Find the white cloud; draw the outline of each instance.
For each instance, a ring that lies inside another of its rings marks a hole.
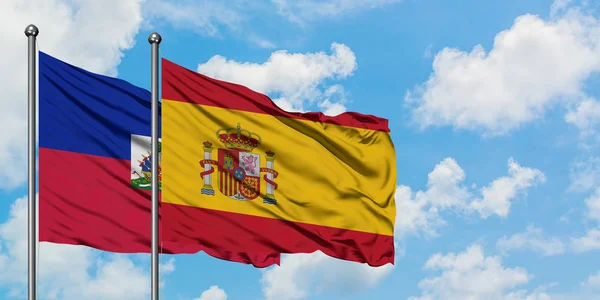
[[[285,98],[278,98],[276,99],[272,99],[276,105],[280,108],[285,111],[292,112],[303,112],[301,113],[307,112],[305,109],[296,107],[292,102]]]
[[[307,0],[303,1],[287,0],[271,0],[276,6],[280,14],[287,17],[290,21],[304,26],[306,21],[311,21],[320,18],[329,17],[337,17],[344,14],[353,13],[362,10],[372,9],[399,2],[401,0],[315,0]]]
[[[587,213],[586,213],[589,218],[595,220],[600,224],[600,187],[596,188],[595,193],[589,196],[585,201],[587,209]]]
[[[539,183],[544,183],[546,179],[543,173],[539,170],[520,166],[513,158],[510,158],[508,164],[508,176],[504,176],[495,180],[488,186],[482,189],[482,198],[474,201],[470,204],[470,208],[478,212],[482,218],[486,218],[492,214],[496,214],[502,217],[506,217],[509,213],[511,204],[510,200],[515,198],[516,194],[520,192],[524,192],[529,188]]]
[[[147,0],[144,6],[144,15],[149,18],[144,24],[150,28],[158,21],[166,21],[176,28],[189,30],[205,36],[222,38],[224,32],[233,34],[261,48],[270,49],[277,47],[274,43],[257,33],[252,21],[256,18],[263,22],[272,22],[272,17],[278,15],[283,16],[290,22],[303,27],[310,21],[335,17],[364,10],[378,8],[401,0],[323,0],[296,1],[282,0],[260,1],[234,0],[223,1],[213,0]],[[279,18],[275,18],[275,22],[280,22]],[[277,26],[281,24],[273,24]]]
[[[254,32],[251,25],[252,14],[263,15],[268,13],[273,10],[272,7],[268,7],[263,3],[253,1],[251,3],[245,0],[229,0],[226,2],[214,0],[179,0],[175,1],[153,0],[148,0],[144,6],[145,15],[150,19],[145,25],[150,27],[158,21],[163,20],[168,21],[174,28],[189,30],[198,34],[215,38],[223,38],[224,33],[232,34],[239,38],[244,39],[255,46],[266,49],[271,49],[276,47],[275,43]]]
[[[150,276],[146,267],[141,267],[135,264],[130,255],[116,254],[101,256],[101,252],[88,247],[47,243],[40,243],[38,251],[39,255],[38,266],[38,289],[40,296],[45,298],[74,299],[148,299],[150,290]],[[9,219],[0,225],[0,282],[0,286],[5,286],[10,289],[13,296],[24,295],[27,285],[27,198],[20,198],[15,201],[11,207]],[[161,278],[174,270],[174,260],[172,259],[161,265]]]
[[[569,123],[574,125],[579,128],[584,136],[589,136],[593,135],[596,131],[596,127],[600,124],[600,102],[594,99],[588,98],[579,103],[576,108],[568,112],[565,117],[565,121]]]
[[[481,246],[477,244],[473,244],[464,251],[457,254],[451,253],[444,255],[438,253],[431,256],[424,266],[426,270],[441,272],[436,276],[429,277],[419,281],[419,287],[422,291],[422,296],[408,298],[413,300],[438,299],[445,299],[449,300],[458,299],[484,299],[488,300],[503,299],[550,299],[544,292],[536,292],[528,295],[525,290],[516,291],[512,290],[529,282],[534,277],[521,267],[510,268],[503,266],[501,258],[497,256],[485,256]]]
[[[211,287],[203,292],[199,298],[195,298],[194,300],[227,300],[228,297],[225,291],[217,286],[211,286]]]
[[[596,222],[600,226],[600,189],[598,185],[600,182],[600,158],[595,157],[591,157],[586,161],[575,163],[571,171],[571,184],[568,190],[583,191],[592,191],[594,192],[585,199],[585,216],[589,219]],[[600,227],[589,229],[584,236],[571,238],[571,247],[574,252],[579,253],[591,251],[600,250]]]
[[[511,157],[508,161],[508,176],[501,177],[496,179],[476,193],[464,183],[466,175],[464,171],[453,158],[446,158],[436,166],[428,176],[427,190],[413,193],[409,186],[400,186],[396,192],[396,204],[399,208],[396,226],[397,234],[401,236],[422,232],[427,235],[432,236],[437,235],[437,229],[445,225],[445,221],[440,216],[440,212],[447,210],[469,214],[475,212],[479,214],[482,219],[494,214],[504,218],[508,215],[512,203],[519,193],[524,193],[529,188],[545,180],[543,173],[536,169],[521,166]]]
[[[431,44],[427,46],[423,54],[423,55],[425,58],[429,58],[432,57],[433,53],[432,52],[433,44]]]
[[[544,236],[543,232],[541,229],[534,226],[528,226],[525,232],[515,234],[509,237],[504,236],[498,240],[496,244],[500,251],[505,252],[516,250],[528,250],[536,252],[544,256],[550,256],[562,254],[565,252],[565,245],[561,240],[555,237],[549,238]]]
[[[552,296],[547,293],[543,291],[534,291],[534,292],[530,294],[526,291],[525,290],[521,290],[516,292],[512,292],[506,295],[501,299],[504,300],[551,300],[556,298],[552,294]],[[582,299],[576,298],[576,299],[580,300],[584,300]]]
[[[466,187],[459,185],[465,178],[465,172],[453,158],[447,158],[438,164],[437,164],[432,172],[428,174],[428,184],[427,197],[432,205],[439,208],[447,208],[455,206],[462,206],[469,196],[469,193]]]
[[[175,259],[171,257],[171,258],[164,263],[160,264],[160,266],[159,270],[160,274],[167,273],[171,273],[175,271]]]
[[[587,289],[597,290],[600,291],[600,271],[599,271],[594,275],[590,275],[586,281],[582,283],[582,286]]]
[[[563,12],[567,9],[568,9],[573,0],[555,0],[552,4],[551,6],[550,13],[551,16],[555,16],[558,14]]]
[[[600,157],[596,157],[592,156],[586,160],[574,162],[572,166],[570,172],[570,176],[571,184],[569,187],[569,191],[576,191],[583,192],[591,190],[595,188],[600,185]]]
[[[439,211],[450,208],[463,207],[470,196],[468,189],[460,183],[465,179],[465,174],[456,161],[452,158],[446,158],[435,166],[434,170],[428,174],[427,191],[418,191],[413,194],[410,187],[406,186],[399,186],[396,192],[396,203],[397,207],[396,230],[398,236],[401,237],[411,233],[417,233],[421,231],[430,236],[437,235],[436,229],[445,225],[445,221],[439,217]]]
[[[542,299],[563,300],[597,300],[600,290],[600,271],[594,275],[590,275],[585,281],[581,282],[581,289],[570,292],[564,293],[551,293],[548,298],[544,298]]]
[[[331,97],[335,96],[343,98],[343,90],[337,85],[326,87],[323,81],[332,79],[336,80],[343,79],[351,75],[357,67],[355,55],[349,47],[335,42],[331,46],[331,55],[323,52],[311,53],[291,53],[282,50],[273,52],[265,63],[241,63],[233,60],[229,60],[219,55],[214,56],[206,62],[198,66],[198,72],[219,79],[244,85],[254,90],[271,96],[279,106],[288,110],[304,110],[305,105],[310,106],[319,100],[324,108],[334,114],[344,110],[342,101],[332,101]]]
[[[576,238],[571,238],[571,246],[574,251],[578,253],[586,252],[596,250],[600,250],[600,228],[595,228],[588,230],[585,236]]]
[[[149,297],[148,275],[143,269],[136,265],[128,258],[122,255],[116,255],[107,262],[99,258],[96,265],[97,271],[85,277],[86,281],[79,281],[77,286],[63,285],[61,299],[140,299]],[[86,271],[85,269],[79,269],[80,273]],[[59,296],[62,291],[56,291]]]
[[[15,187],[25,182],[27,133],[26,115],[27,97],[27,83],[26,79],[27,61],[27,39],[24,34],[25,27],[31,23],[37,25],[40,30],[38,38],[39,49],[45,52],[91,71],[116,76],[116,68],[123,55],[123,51],[132,47],[142,19],[141,8],[142,0],[73,1],[63,0],[34,0],[25,2],[18,0],[2,0],[0,4],[0,38],[7,47],[0,47],[0,89],[3,93],[0,103],[0,125],[3,129],[0,134],[0,187],[7,188]]]
[[[445,48],[436,55],[433,64],[433,72],[426,82],[407,93],[405,99],[413,108],[414,121],[424,128],[430,126],[452,125],[456,129],[481,131],[485,135],[501,135],[528,123],[543,117],[546,110],[557,105],[572,103],[585,97],[582,87],[585,81],[594,73],[600,71],[600,22],[592,16],[584,15],[583,10],[565,9],[564,3],[556,3],[553,16],[547,20],[528,14],[517,17],[512,27],[497,34],[494,40],[493,48],[487,53],[481,45],[475,46],[470,53],[453,48]]]
[[[231,0],[225,4],[224,2],[207,0],[193,1],[178,1],[148,0],[144,5],[144,15],[153,20],[166,20],[176,28],[181,28],[191,30],[203,35],[212,36],[219,36],[219,25],[224,26],[231,30],[236,30],[240,28],[245,20],[244,14],[239,11],[239,1]]]
[[[367,288],[373,287],[393,270],[394,266],[389,264],[379,267],[373,267],[363,264],[334,259],[319,251],[309,254],[282,255],[281,265],[270,268],[262,271],[261,283],[266,300],[287,300],[304,299],[311,293],[328,291],[346,295]]]
[[[325,115],[332,116],[336,116],[346,111],[346,107],[344,105],[347,101],[345,96],[344,87],[338,84],[330,87],[325,91],[324,96],[324,100],[317,104],[319,108]]]
[[[399,186],[396,191],[395,198],[398,209],[398,213],[396,218],[395,229],[397,237],[401,238],[407,235],[422,232],[428,236],[436,236],[438,228],[446,225],[445,221],[439,217],[439,212],[437,208],[429,203],[429,199],[425,196],[426,192],[419,191],[414,196],[409,186]]]
[[[325,99],[324,101],[318,104],[318,106],[325,115],[332,116],[336,116],[346,111],[346,108],[343,104],[339,103],[332,103],[329,99]]]
[[[271,41],[258,36],[254,34],[249,34],[251,35],[247,35],[249,41],[260,48],[268,49],[272,49],[277,47],[275,43]]]

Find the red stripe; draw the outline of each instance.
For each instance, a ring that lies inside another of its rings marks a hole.
[[[229,195],[234,195],[234,184],[233,182],[231,173],[228,173],[228,177],[227,179],[229,191]]]
[[[230,175],[230,180],[232,184],[232,195],[234,195],[238,192],[237,179],[236,181],[232,173],[231,175]]]
[[[232,173],[231,180],[233,184],[233,195],[237,194],[239,191],[239,181],[235,179],[235,178]]]
[[[379,131],[390,132],[387,119],[382,118],[371,115],[366,115],[354,112],[346,112],[334,117],[324,115],[320,112],[298,113],[287,112],[281,109],[266,95],[256,92],[244,86],[211,78],[183,67],[163,58],[162,63],[162,99],[217,107],[271,115],[273,116],[291,118],[338,125],[375,130]]]
[[[164,233],[164,240],[187,244],[206,245],[210,244],[214,247],[228,249],[232,247],[243,251],[262,252],[299,253],[310,253],[319,250],[328,255],[336,258],[364,263],[374,266],[379,266],[389,263],[394,263],[394,244],[392,236],[381,235],[341,229],[279,220],[187,206],[163,203],[164,224],[170,229]]]
[[[124,253],[149,253],[151,244],[150,236],[151,213],[150,191],[130,188],[130,161],[49,149],[40,147],[39,154],[39,231],[40,241],[64,244],[83,245],[106,251]],[[199,245],[186,245],[169,242],[164,242],[162,252],[171,254],[204,252],[217,258],[238,262],[251,263],[258,267],[264,267],[274,264],[279,264],[279,254],[272,252],[268,254],[250,254],[233,252],[224,250],[234,248],[225,248],[203,247]],[[161,219],[161,238],[165,231],[164,224]],[[241,228],[237,234],[243,233]],[[219,224],[214,224],[218,229]],[[170,236],[174,235],[170,230]]]

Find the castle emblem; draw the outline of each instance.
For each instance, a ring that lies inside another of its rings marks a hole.
[[[212,165],[217,165],[217,185],[220,193],[235,200],[253,200],[261,196],[261,173],[266,173],[262,178],[265,182],[266,192],[262,198],[264,203],[271,204],[276,204],[274,192],[278,185],[273,181],[278,175],[274,169],[274,153],[270,151],[265,152],[266,167],[261,168],[261,157],[259,153],[251,152],[262,143],[260,136],[242,128],[238,122],[237,128],[223,128],[216,131],[216,136],[226,147],[218,149],[218,160],[212,160],[213,145],[209,142],[204,142],[204,159],[200,161],[200,165],[204,170],[201,174],[205,184],[201,190],[201,194],[213,196],[215,192],[212,185],[214,169]]]

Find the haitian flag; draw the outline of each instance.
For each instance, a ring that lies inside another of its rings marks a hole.
[[[151,92],[122,80],[92,73],[61,61],[39,51],[39,241],[64,244],[83,245],[106,251],[124,253],[149,253],[151,249],[151,173],[152,169],[150,148],[151,122]],[[250,263],[257,267],[264,267],[279,263],[279,253],[248,253],[229,248],[217,248],[191,244],[185,245],[161,240],[159,252],[172,254],[204,251],[213,257],[243,263]],[[159,237],[164,230],[164,222],[160,221]],[[159,143],[159,157],[162,147]]]

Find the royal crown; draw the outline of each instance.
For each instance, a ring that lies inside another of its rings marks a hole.
[[[247,130],[241,128],[239,122],[236,128],[223,128],[219,129],[216,133],[218,139],[224,144],[226,148],[233,149],[252,151],[253,148],[257,147],[261,144],[261,140],[260,136]]]

